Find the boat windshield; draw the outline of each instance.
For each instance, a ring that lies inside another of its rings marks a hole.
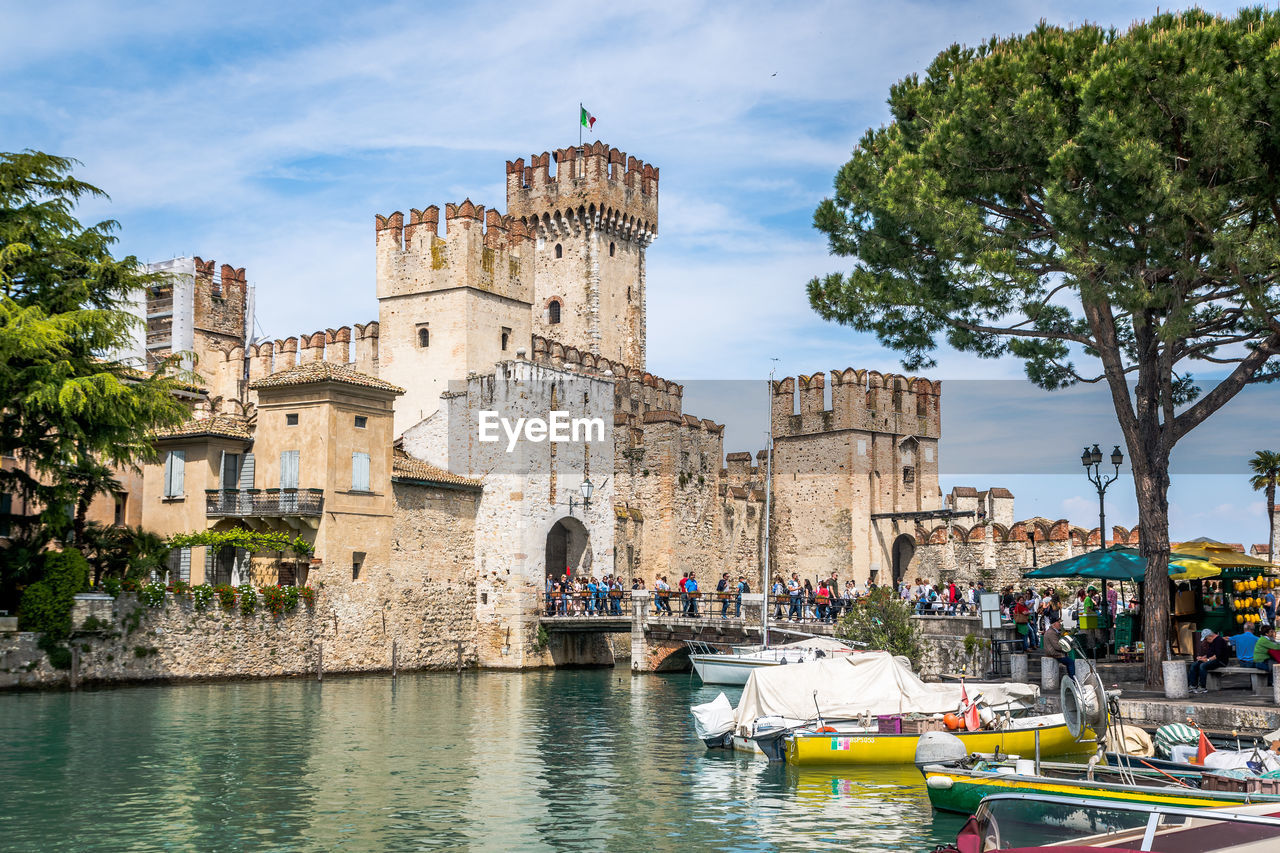
[[[1063,844],[1095,848],[1190,853],[1260,853],[1280,849],[1280,804],[1237,808],[1191,810],[1117,803],[1093,799],[998,796],[985,799],[976,816],[963,828],[958,848],[972,853]]]

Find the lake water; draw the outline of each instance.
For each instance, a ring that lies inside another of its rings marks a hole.
[[[953,838],[960,820],[931,814],[920,774],[913,768],[800,771],[729,753],[706,751],[693,734],[688,708],[717,694],[690,675],[633,676],[626,670],[566,670],[525,673],[410,674],[399,677],[338,678],[125,688],[64,693],[0,694],[0,851],[217,850],[342,851],[435,849],[631,851],[720,850],[750,851],[795,850],[925,851]]]

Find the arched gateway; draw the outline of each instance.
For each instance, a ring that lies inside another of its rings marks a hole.
[[[557,578],[566,573],[575,576],[581,573],[591,573],[591,556],[588,531],[578,518],[564,517],[555,522],[548,532],[546,539],[545,562],[545,575]]]
[[[892,546],[892,562],[893,584],[895,588],[902,582],[907,572],[910,562],[914,555],[916,547],[914,537],[906,533],[897,537]]]

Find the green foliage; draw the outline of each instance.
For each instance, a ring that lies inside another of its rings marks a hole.
[[[138,645],[133,648],[133,651],[136,658],[142,659],[159,653],[159,649],[153,646]]]
[[[121,579],[113,577],[108,577],[103,580],[101,588],[107,594],[114,598],[119,596],[122,589],[122,583]]]
[[[285,593],[284,588],[277,586],[267,586],[260,589],[263,606],[273,615],[277,616],[281,615],[285,609]]]
[[[167,547],[172,548],[208,546],[216,550],[225,547],[233,547],[251,552],[270,551],[290,551],[301,557],[310,557],[314,552],[314,546],[300,536],[290,537],[285,533],[274,531],[253,531],[243,528],[232,528],[223,530],[203,530],[171,536],[167,541]]]
[[[81,625],[79,630],[85,632],[96,632],[109,630],[113,624],[108,620],[103,620],[93,615],[89,615]]]
[[[1280,483],[1280,452],[1261,450],[1256,452],[1249,464],[1253,474],[1250,479],[1250,487],[1257,491],[1263,491],[1265,495],[1269,532],[1268,543],[1274,543],[1276,539],[1276,518],[1274,510],[1276,502],[1276,490]],[[1275,560],[1277,555],[1272,554],[1270,559]]]
[[[72,628],[71,615],[75,595],[88,587],[89,565],[77,549],[67,549],[60,552],[49,552],[43,556],[43,579],[29,586],[24,590],[19,611],[19,618],[24,630],[35,631],[56,641],[64,640],[69,636]]]
[[[191,595],[194,609],[198,611],[203,611],[207,609],[215,597],[215,591],[213,587],[207,583],[191,587]]]
[[[165,584],[157,581],[144,585],[138,592],[138,599],[145,606],[151,608],[160,608],[164,606],[167,589]]]
[[[242,615],[247,616],[253,615],[256,609],[258,601],[257,593],[251,584],[244,584],[236,588],[235,592],[237,593],[239,601],[239,609]]]
[[[284,612],[291,612],[297,608],[301,595],[298,587],[293,585],[282,587],[284,596],[283,605]]]
[[[26,535],[34,542],[64,539],[82,531],[89,499],[112,485],[111,468],[133,466],[155,454],[150,438],[155,429],[174,426],[186,419],[188,410],[173,393],[188,381],[175,356],[146,372],[110,356],[125,349],[140,321],[125,310],[132,295],[152,282],[134,257],[112,258],[114,222],[83,227],[73,214],[78,200],[104,196],[100,190],[71,176],[73,161],[38,152],[0,153],[0,401],[0,455],[19,454],[28,465],[0,469],[0,492],[15,494],[42,508]],[[19,585],[35,579],[31,549],[0,549],[0,607],[12,604]]]
[[[224,583],[214,587],[214,592],[222,609],[228,611],[234,609],[236,601],[236,589]]]
[[[316,594],[315,589],[309,586],[304,586],[299,589],[300,596],[308,608],[314,608],[316,599]]]
[[[541,653],[549,646],[549,634],[546,629],[541,623],[537,625],[536,641],[532,649],[536,653]]]
[[[63,670],[70,669],[72,661],[72,652],[68,647],[49,635],[42,635],[38,643],[38,647],[45,652],[52,668]]]
[[[908,658],[914,670],[920,667],[924,652],[920,630],[911,620],[912,609],[909,603],[902,601],[889,587],[878,587],[856,601],[835,627],[835,635],[840,638],[865,645],[870,649],[887,651]]]

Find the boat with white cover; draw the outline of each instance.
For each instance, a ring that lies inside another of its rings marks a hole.
[[[856,650],[842,641],[824,637],[813,637],[795,642],[776,646],[733,646],[729,653],[721,652],[709,644],[696,641],[686,641],[692,666],[704,684],[745,685],[754,670],[767,667],[808,662],[830,657],[854,654]]]

